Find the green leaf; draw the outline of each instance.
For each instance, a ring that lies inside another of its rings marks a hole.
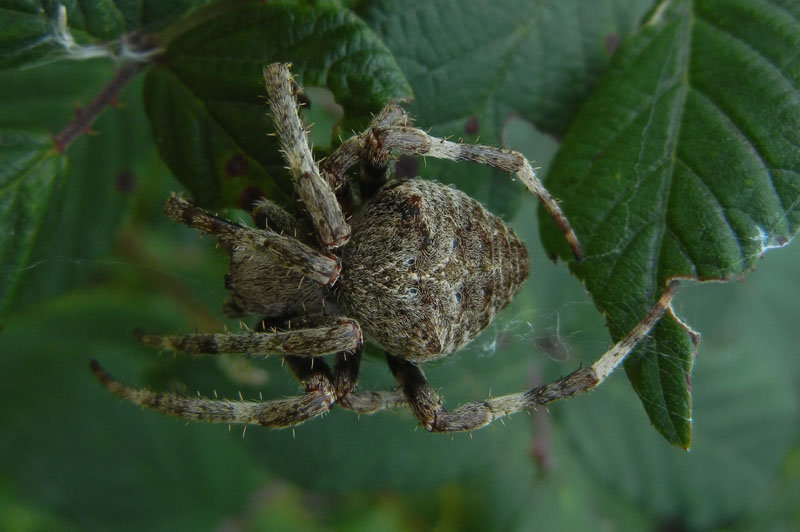
[[[122,12],[113,0],[96,0],[89,2],[81,2],[77,0],[57,1],[44,2],[47,11],[55,18],[60,5],[66,9],[66,19],[70,27],[80,30],[91,36],[101,40],[109,40],[117,37],[125,31],[125,18]]]
[[[41,7],[39,2],[31,0],[15,2],[4,1],[0,2],[0,25],[4,30],[0,35],[0,68],[7,68],[35,61],[49,55],[59,52],[62,48],[55,38],[55,20],[50,18]]]
[[[563,135],[578,107],[589,93],[606,66],[618,42],[636,31],[645,12],[653,4],[652,0],[618,0],[527,2],[516,0],[451,0],[432,2],[421,0],[398,2],[382,0],[368,3],[361,14],[394,54],[412,86],[415,98],[408,107],[418,126],[437,135],[494,145],[505,144],[502,131],[509,118],[519,117],[530,122],[540,130],[558,136]],[[429,160],[417,169],[421,175],[456,185],[471,195],[487,202],[494,212],[508,218],[515,212],[525,195],[500,172],[476,165]],[[538,164],[540,153],[525,152],[527,157]]]
[[[221,15],[195,27],[171,43],[163,59],[148,75],[145,88],[145,101],[159,151],[177,177],[204,206],[246,206],[256,189],[268,196],[286,200],[291,190],[284,171],[277,140],[266,136],[273,128],[266,112],[262,74],[263,66],[276,61],[293,62],[293,73],[303,86],[326,86],[345,111],[344,131],[361,126],[386,102],[410,94],[406,82],[390,53],[362,21],[347,11],[333,8],[308,8],[283,2],[245,6]]]
[[[41,128],[47,130],[54,137],[73,119],[77,110],[92,100],[114,74],[114,64],[107,60],[97,59],[83,62],[60,61],[39,67],[12,70],[0,72],[0,121],[3,125],[18,128]]]
[[[547,187],[559,198],[584,247],[586,258],[581,264],[570,263],[571,270],[582,279],[608,323],[612,336],[617,340],[633,327],[661,292],[667,279],[729,280],[745,274],[768,248],[786,244],[800,227],[800,60],[796,53],[800,32],[800,4],[780,1],[751,1],[681,0],[661,4],[643,33],[623,46],[603,80],[570,129],[548,177]],[[689,377],[695,348],[684,327],[671,317],[663,320],[650,339],[626,362],[626,370],[655,427],[673,444],[688,448],[691,438],[691,407]],[[551,254],[567,258],[569,253],[553,223],[541,213],[543,242]]]
[[[65,1],[16,1],[2,0],[0,4],[0,26],[9,29],[0,36],[0,68],[7,68],[37,62],[66,58],[84,59],[89,57],[110,56],[112,50],[102,48],[99,43],[120,37],[126,29],[123,15],[110,0],[89,2]]]
[[[426,1],[416,0],[401,3],[382,0],[369,3],[362,15],[395,55],[414,90],[413,114],[428,125],[459,126],[449,134],[471,134],[464,131],[469,117],[480,114],[489,120],[478,123],[481,138],[490,143],[499,140],[499,129],[511,113],[519,115],[547,133],[563,134],[576,110],[602,73],[618,42],[637,30],[642,16],[654,3],[650,0],[602,0],[589,3],[578,0],[551,2],[521,2],[517,0]]]
[[[162,0],[103,0],[92,3],[82,2],[73,2],[66,2],[85,23],[90,34],[101,38],[104,33],[104,26],[113,26],[119,28],[124,28],[125,33],[140,30],[153,31],[164,27],[187,15],[194,10],[214,2],[214,0],[171,0],[166,2]],[[94,32],[89,28],[97,28]]]
[[[164,27],[212,0],[173,0],[166,2],[159,0],[96,0],[84,2],[77,0],[0,0],[0,27],[4,28],[0,36],[0,69],[63,58],[81,59],[127,53],[116,42],[123,34],[141,30],[151,31]]]
[[[109,250],[134,192],[140,187],[156,158],[149,134],[140,97],[142,84],[135,82],[119,95],[120,106],[104,110],[92,127],[96,133],[79,137],[57,169],[67,168],[51,195],[37,193],[31,205],[42,202],[41,208],[47,212],[46,222],[39,225],[36,239],[28,242],[29,253],[15,257],[19,262],[15,268],[20,272],[16,290],[0,292],[15,300],[9,308],[10,299],[5,301],[6,312],[68,290],[94,273],[93,264]],[[113,75],[114,65],[105,59],[79,63],[64,61],[43,67],[0,73],[0,115],[5,129],[46,128],[51,134],[41,138],[52,149],[52,138],[74,117],[76,104],[83,105],[92,100]]]
[[[27,130],[1,128],[0,133],[0,227],[4,228],[0,236],[0,318],[7,313],[13,300],[18,284],[48,217],[52,214],[51,201],[60,182],[63,169],[63,158],[54,150],[52,139],[48,134]]]

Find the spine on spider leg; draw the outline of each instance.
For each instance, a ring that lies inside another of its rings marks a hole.
[[[294,180],[297,193],[303,201],[317,230],[320,242],[326,249],[333,249],[346,243],[350,235],[350,229],[338,204],[333,190],[328,182],[321,177],[309,147],[306,133],[301,123],[294,94],[293,82],[288,65],[275,63],[264,68],[264,76],[271,114],[282,145],[283,154]]]
[[[470,161],[494,167],[509,173],[515,173],[529,190],[537,196],[564,235],[578,261],[582,260],[583,255],[577,236],[559,205],[542,184],[528,160],[520,153],[490,146],[462,144],[431,136],[419,129],[407,127],[390,127],[375,130],[386,148],[395,148],[408,153],[458,161]]]

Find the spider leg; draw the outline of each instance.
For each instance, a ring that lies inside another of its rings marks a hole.
[[[582,252],[577,237],[558,203],[549,193],[538,178],[529,161],[520,153],[489,146],[457,143],[431,136],[419,129],[408,127],[387,127],[382,129],[376,128],[373,132],[377,143],[387,149],[397,149],[401,152],[457,161],[472,161],[494,167],[509,173],[515,173],[526,187],[539,198],[545,208],[564,234],[577,260],[581,260]]]
[[[205,233],[216,235],[222,242],[231,246],[241,246],[256,252],[267,254],[281,264],[300,271],[318,283],[324,285],[331,285],[338,277],[340,265],[335,257],[323,255],[300,241],[267,229],[255,229],[238,224],[213,215],[178,196],[172,196],[165,205],[165,213],[174,220]]]
[[[362,355],[362,348],[349,352],[343,351],[337,354],[334,367],[333,380],[337,398],[340,402],[346,402],[348,395],[354,392],[357,383]]]
[[[267,229],[280,234],[291,236],[303,240],[299,237],[304,231],[298,220],[276,203],[266,198],[262,197],[255,201],[251,215],[256,227]]]
[[[157,348],[181,351],[190,355],[201,355],[225,353],[260,354],[265,356],[269,354],[282,354],[306,357],[316,357],[339,352],[356,352],[360,350],[363,341],[360,327],[356,321],[347,319],[333,319],[323,324],[285,330],[263,331],[251,331],[241,334],[220,333],[176,335],[151,335],[136,331],[136,337],[145,344]]]
[[[368,199],[384,184],[391,154],[391,149],[383,146],[372,130],[397,126],[404,127],[410,124],[410,119],[405,111],[397,103],[390,103],[383,108],[379,114],[375,116],[367,130],[361,134],[353,136],[339,146],[331,155],[321,162],[321,170],[324,176],[336,191],[345,183],[345,173],[354,165],[361,163],[360,187],[362,198]]]
[[[406,402],[401,393],[377,391],[358,394],[354,392],[360,360],[361,348],[360,343],[350,354],[339,351],[333,377],[328,365],[322,360],[296,355],[287,355],[284,359],[292,372],[305,389],[304,395],[269,401],[223,400],[182,395],[168,392],[154,392],[146,388],[133,388],[119,382],[103,370],[97,361],[91,361],[91,369],[100,382],[111,392],[126,400],[161,413],[189,420],[235,424],[254,424],[274,428],[284,428],[297,425],[329,411],[333,404],[340,400],[344,408],[360,413],[371,413],[388,408],[392,408]],[[142,335],[144,343],[163,341],[166,337]],[[221,343],[214,347],[205,348],[200,352],[207,353],[214,349],[231,351],[232,347],[228,346],[223,349]],[[238,343],[243,339],[241,335],[229,335],[228,340]],[[210,337],[215,335],[194,335],[193,342],[200,336]]]
[[[360,347],[352,352],[341,352],[337,353],[332,379],[333,392],[335,397],[334,402],[343,408],[361,414],[370,414],[382,410],[396,407],[406,403],[405,397],[400,390],[390,391],[379,391],[355,392],[361,359],[362,351]],[[306,358],[295,356],[285,356],[284,360],[301,383],[306,384],[317,373],[323,373],[331,377],[329,367],[323,360]]]
[[[413,412],[425,429],[433,432],[436,421],[437,415],[446,412],[441,405],[441,399],[427,381],[422,371],[417,364],[391,355],[387,351],[386,356],[389,367],[393,375],[398,382]]]
[[[346,401],[338,403],[344,408],[353,411],[359,414],[370,414],[387,409],[393,409],[407,404],[408,402],[401,389],[389,391],[380,390],[356,392],[350,393],[347,397]]]
[[[362,356],[362,344],[354,349],[341,351],[337,353],[332,379],[335,401],[342,408],[365,414],[373,413],[384,409],[396,407],[406,402],[401,391],[372,391],[355,393]],[[317,372],[323,372],[330,376],[330,371],[326,361],[296,356],[285,356],[284,360],[301,383],[305,383],[309,376]]]
[[[256,401],[236,401],[187,396],[166,392],[158,393],[145,388],[135,388],[129,387],[113,379],[96,361],[92,361],[91,368],[96,377],[109,391],[126,400],[161,413],[189,420],[235,424],[256,424],[273,428],[283,428],[297,425],[328,411],[333,403],[334,395],[330,379],[321,371],[308,376],[305,382],[306,391],[304,395],[264,402]]]
[[[405,403],[405,399],[402,393],[398,390],[392,392],[376,391],[358,393],[354,392],[361,359],[361,348],[350,353],[338,352],[332,379],[329,367],[323,360],[306,358],[295,356],[287,356],[283,358],[297,379],[308,389],[314,390],[319,387],[318,383],[328,379],[334,397],[333,402],[346,409],[361,414],[370,414],[382,410],[399,406]]]
[[[394,376],[399,383],[412,409],[422,425],[430,432],[444,432],[469,431],[480,428],[499,418],[524,410],[529,411],[539,406],[593,389],[609,375],[650,331],[668,309],[672,297],[677,289],[677,282],[671,282],[662,295],[645,317],[632,331],[604,354],[590,367],[580,369],[550,384],[533,388],[527,391],[464,404],[451,411],[445,410],[441,405],[441,400],[425,378],[417,364],[387,354],[387,361]]]
[[[324,360],[305,357],[301,356],[292,355],[290,356],[284,356],[284,361],[295,377],[305,389],[307,393],[319,389],[324,389],[326,396],[330,396],[331,401],[329,406],[336,402],[337,397],[330,368]]]
[[[274,63],[264,68],[264,76],[270,108],[282,147],[284,157],[295,182],[295,190],[303,202],[316,229],[320,244],[327,249],[337,248],[348,241],[350,234],[350,229],[346,222],[333,190],[327,181],[321,177],[308,144],[307,136],[299,118],[293,80],[287,64]]]

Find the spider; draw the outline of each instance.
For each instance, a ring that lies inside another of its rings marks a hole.
[[[164,211],[173,220],[217,237],[230,256],[230,269],[224,280],[231,295],[224,308],[229,316],[263,316],[258,328],[239,334],[151,335],[137,332],[140,341],[153,347],[181,351],[190,355],[227,354],[280,354],[305,391],[303,395],[268,401],[238,401],[186,396],[128,387],[106,374],[95,360],[90,366],[102,384],[117,396],[162,413],[185,419],[281,428],[292,427],[327,412],[335,404],[362,414],[407,404],[428,432],[472,431],[504,416],[593,388],[615,368],[667,310],[675,285],[671,284],[642,322],[591,367],[582,368],[553,383],[519,393],[468,403],[448,412],[424,376],[419,364],[453,354],[484,330],[516,294],[530,272],[526,246],[504,222],[466,194],[448,186],[420,178],[391,179],[386,176],[393,151],[489,165],[515,174],[540,200],[562,230],[578,261],[582,257],[578,240],[558,204],[541,184],[527,159],[517,152],[482,145],[468,145],[437,138],[413,127],[404,109],[393,103],[386,106],[365,131],[344,142],[319,165],[314,161],[298,112],[298,89],[287,65],[276,63],[263,69],[270,110],[305,216],[294,217],[270,200],[258,200],[252,213],[257,229],[222,219],[178,196],[170,197]],[[384,349],[389,368],[399,385],[395,391],[355,391],[364,339]],[[346,215],[352,209],[346,172],[358,164],[361,205],[348,223]],[[332,370],[322,355],[336,355]]]

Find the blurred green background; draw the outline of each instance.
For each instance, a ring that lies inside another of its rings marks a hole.
[[[800,522],[800,330],[797,326],[800,248],[795,245],[769,251],[742,283],[683,285],[672,307],[703,337],[693,375],[693,445],[688,453],[667,444],[653,428],[621,371],[593,392],[528,415],[520,414],[473,433],[447,436],[426,434],[406,409],[361,417],[339,409],[288,432],[186,423],[121,402],[98,384],[87,368],[92,358],[125,383],[194,394],[272,398],[297,393],[297,384],[277,359],[189,358],[143,348],[131,335],[135,327],[154,332],[237,330],[238,322],[223,319],[225,258],[212,240],[167,220],[160,211],[168,195],[182,188],[156,153],[142,100],[142,79],[136,79],[120,96],[121,106],[107,109],[93,127],[99,134],[81,136],[69,150],[69,163],[55,210],[61,210],[52,238],[42,241],[24,271],[17,304],[0,332],[0,530],[488,530],[799,530]],[[611,345],[602,317],[566,266],[546,260],[539,241],[535,200],[503,175],[473,166],[429,161],[418,172],[463,188],[510,222],[529,247],[533,273],[518,297],[478,339],[457,355],[425,367],[428,378],[450,405],[521,390],[552,380],[594,360]],[[444,107],[480,99],[480,132],[528,155],[545,175],[559,142],[530,124],[534,119],[552,135],[564,134],[571,113],[596,80],[607,58],[604,54],[576,83],[565,73],[563,84],[576,89],[567,102],[538,97],[529,117],[509,112],[514,94],[481,100],[480,88],[446,99],[414,60],[430,52],[415,40],[400,61],[419,99],[410,105],[421,127],[434,126],[434,133],[462,135],[466,127]],[[0,114],[3,126],[36,127],[55,133],[106,84],[115,69],[109,61],[95,60],[0,72]],[[364,16],[387,43],[403,42],[399,24],[386,23],[387,2],[365,2]],[[324,149],[333,126],[324,91],[311,90],[315,145]],[[393,380],[379,353],[372,351],[362,365],[361,388],[392,388]],[[630,21],[638,21],[652,1],[625,8]],[[472,2],[471,24],[481,24],[482,2]],[[469,42],[473,35],[466,29],[447,42]],[[492,81],[461,66],[465,76]],[[564,57],[582,56],[583,50],[569,48]],[[512,3],[505,3],[503,17],[513,17]],[[227,211],[233,219],[246,219],[242,211]],[[546,29],[549,18],[535,19]]]
[[[33,261],[22,293],[25,304],[7,320],[0,336],[0,529],[7,530],[94,529],[276,530],[300,528],[386,530],[536,529],[791,530],[800,526],[800,477],[797,297],[800,285],[795,266],[800,256],[796,246],[770,251],[743,283],[683,286],[673,307],[703,335],[694,376],[694,443],[689,453],[670,446],[653,430],[621,372],[596,391],[528,416],[521,414],[469,435],[440,436],[425,433],[406,410],[361,417],[339,410],[290,431],[249,430],[180,422],[124,403],[107,393],[87,370],[93,357],[124,382],[192,393],[276,397],[297,391],[295,383],[277,360],[195,359],[147,350],[131,338],[134,327],[156,332],[220,329],[226,259],[212,242],[166,220],[160,212],[163,200],[178,187],[146,140],[147,131],[135,83],[123,95],[124,108],[106,111],[94,128],[102,134],[82,137],[74,147],[65,194],[66,218],[51,246],[73,243],[44,261]],[[611,343],[601,319],[580,286],[563,267],[544,258],[538,241],[534,200],[525,199],[511,222],[529,246],[534,270],[522,293],[486,332],[456,357],[426,367],[427,375],[450,404],[515,391],[555,378],[596,359]],[[502,133],[506,144],[533,156],[545,169],[558,144],[522,119],[511,119]],[[4,76],[0,83],[4,103],[50,76],[54,68]],[[360,386],[367,388],[392,387],[392,378],[379,355],[365,360]],[[499,211],[503,195],[518,195],[517,184],[501,178],[473,193]],[[80,86],[90,92],[92,75],[102,80],[110,65],[100,62],[80,65]],[[114,217],[123,219],[108,250],[92,249]],[[69,237],[71,218],[96,219],[85,238]],[[62,116],[41,117],[56,124],[70,114],[76,91],[63,98]],[[114,154],[140,142],[142,152],[134,159],[121,159]],[[67,293],[51,298],[65,278],[78,284]]]

